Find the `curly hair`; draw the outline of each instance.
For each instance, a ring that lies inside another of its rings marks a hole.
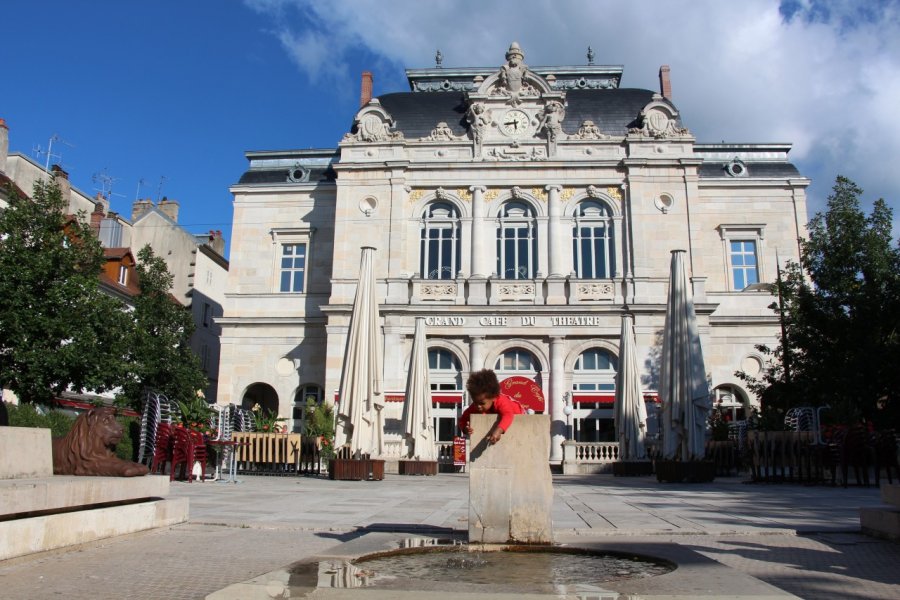
[[[494,370],[485,369],[472,373],[467,380],[466,389],[472,399],[484,394],[488,397],[494,398],[500,395],[500,386]]]

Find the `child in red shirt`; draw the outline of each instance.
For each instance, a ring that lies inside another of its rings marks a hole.
[[[496,414],[501,416],[489,432],[487,439],[490,444],[496,444],[512,423],[514,416],[518,414],[524,414],[524,409],[518,402],[506,395],[500,393],[500,385],[494,372],[486,369],[471,374],[466,383],[466,388],[472,400],[472,404],[465,410],[459,420],[458,425],[461,430],[469,436],[473,432],[470,423],[470,414]]]

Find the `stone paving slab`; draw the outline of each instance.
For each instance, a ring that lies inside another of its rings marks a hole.
[[[395,531],[441,536],[467,531],[467,483],[466,474],[442,474],[432,478],[389,475],[381,482],[340,482],[317,478],[242,477],[243,483],[173,483],[170,497],[190,498],[190,523],[62,550],[0,562],[0,599],[65,597],[75,600],[115,598],[178,599],[199,598],[301,559],[338,551],[341,544],[370,532]],[[709,484],[659,484],[649,478],[620,478],[597,476],[555,476],[553,515],[556,538],[603,542],[611,535],[638,542],[678,544],[802,598],[900,599],[900,545],[859,535],[859,508],[882,503],[876,488],[805,487],[790,485],[746,485],[736,478],[721,479]]]

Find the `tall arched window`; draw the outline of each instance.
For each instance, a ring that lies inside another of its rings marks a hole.
[[[614,393],[618,359],[609,352],[601,348],[590,348],[581,353],[576,362],[574,368],[572,390],[583,393],[575,396],[576,403],[573,415],[573,436],[576,441],[587,442],[615,441],[613,406],[608,399]]]
[[[422,279],[455,279],[460,267],[460,230],[459,213],[454,205],[444,202],[435,202],[428,205],[422,217],[421,228],[420,263],[420,271]]]
[[[615,272],[615,260],[614,241],[611,212],[607,204],[594,200],[585,200],[578,205],[574,215],[573,244],[573,255],[577,277],[583,279],[608,279],[613,277]]]
[[[537,243],[535,217],[532,207],[521,201],[510,201],[505,204],[500,212],[497,233],[497,274],[502,279],[533,279],[537,270]]]

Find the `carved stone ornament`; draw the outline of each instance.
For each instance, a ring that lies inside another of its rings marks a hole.
[[[485,133],[491,122],[491,111],[487,109],[483,103],[479,102],[474,102],[469,105],[466,115],[466,119],[470,127],[471,136],[475,143],[477,155]]]
[[[600,197],[601,193],[597,187],[593,185],[589,185],[587,188],[587,195],[591,198],[596,199]]]
[[[533,283],[505,283],[498,286],[498,295],[501,297],[533,297],[535,291],[535,287]]]
[[[521,188],[518,186],[513,186],[510,191],[512,199],[521,199],[523,198],[523,194]]]
[[[597,125],[591,120],[584,120],[575,135],[568,136],[573,139],[590,140],[608,140],[612,136],[602,133]]]
[[[449,199],[449,195],[445,189],[439,186],[434,192],[436,200],[445,200]]]
[[[423,283],[420,288],[420,294],[423,299],[451,298],[455,298],[457,294],[457,288],[456,284],[438,283]]]
[[[451,129],[446,122],[439,122],[431,132],[429,136],[423,137],[421,141],[451,141],[456,139]]]
[[[581,299],[606,299],[614,296],[614,287],[612,283],[606,282],[595,282],[585,283],[576,284],[577,296]]]
[[[629,129],[629,133],[659,139],[690,135],[688,129],[677,126],[677,113],[669,104],[665,103],[659,94],[654,94],[651,102],[643,108],[639,116],[641,127]]]
[[[542,147],[525,148],[509,146],[511,147],[495,147],[488,150],[486,154],[488,158],[500,161],[510,161],[547,160],[547,150]]]
[[[355,121],[356,133],[347,133],[342,140],[347,141],[370,142],[382,142],[400,140],[404,138],[402,132],[392,132],[391,129],[394,125],[394,120],[382,107],[377,99],[373,99],[358,112]]]
[[[541,115],[537,129],[538,132],[542,131],[546,131],[547,138],[552,142],[556,140],[562,133],[562,122],[565,117],[565,109],[563,103],[557,100],[551,100],[545,105],[543,114]]]

